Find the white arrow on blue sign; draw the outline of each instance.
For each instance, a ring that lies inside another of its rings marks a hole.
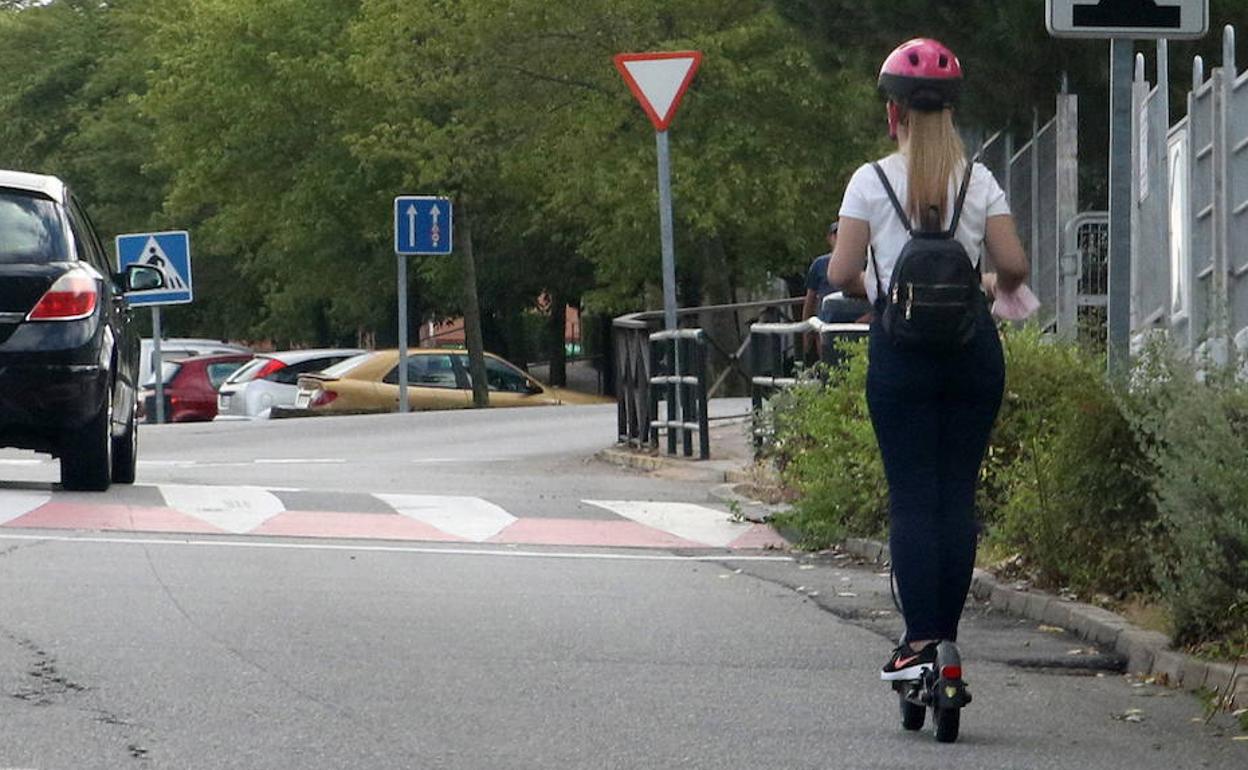
[[[130,292],[126,295],[131,306],[183,304],[192,302],[192,284],[189,234],[185,231],[161,232],[118,235],[116,239],[116,249],[120,271],[133,264],[155,267],[164,274],[164,284],[162,288],[153,290]]]
[[[452,252],[453,217],[451,200],[445,197],[423,196],[399,196],[395,198],[394,217],[395,253],[405,255],[446,255]]]

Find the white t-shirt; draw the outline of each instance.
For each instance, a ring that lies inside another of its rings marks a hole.
[[[887,291],[897,258],[910,237],[889,199],[887,192],[870,164],[865,164],[855,172],[846,188],[839,215],[867,221],[870,229],[872,251],[882,284]],[[965,248],[972,262],[982,260],[987,217],[1011,213],[1005,194],[990,171],[977,162],[973,167],[971,180],[955,237]],[[907,198],[907,159],[898,152],[879,161],[903,208]],[[948,229],[956,196],[962,180],[960,173],[950,180],[943,227]],[[869,263],[865,283],[868,297],[874,303],[877,291],[874,271]]]

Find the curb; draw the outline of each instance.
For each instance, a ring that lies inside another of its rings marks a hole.
[[[708,494],[712,501],[728,505],[745,520],[755,523],[768,523],[775,514],[785,512],[792,508],[788,504],[773,505],[761,502],[740,494],[735,489],[737,484],[747,482],[749,478],[741,478],[741,471],[730,471],[725,474],[727,481],[712,488]]]
[[[1010,613],[1067,630],[1086,640],[1110,648],[1127,659],[1127,672],[1137,676],[1152,676],[1157,684],[1190,691],[1214,692],[1228,710],[1248,708],[1248,668],[1225,663],[1210,662],[1170,649],[1170,639],[1165,634],[1136,627],[1117,614],[1096,606],[1067,600],[1038,591],[1008,587],[984,570],[976,569],[972,575],[971,595]],[[891,561],[890,547],[877,541],[850,537],[843,545],[845,552],[870,562],[885,564]]]
[[[707,482],[723,484],[732,471],[723,467],[724,460],[706,460],[677,458],[617,447],[610,447],[599,451],[593,455],[598,460],[615,465],[643,471],[675,470],[689,478]]]

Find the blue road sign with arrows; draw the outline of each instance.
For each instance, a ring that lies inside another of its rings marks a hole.
[[[450,198],[427,196],[399,196],[395,198],[394,217],[395,253],[405,255],[449,255],[452,251],[452,204]]]
[[[192,302],[192,285],[189,234],[185,231],[163,232],[119,235],[116,239],[116,250],[120,270],[124,271],[131,263],[158,268],[165,275],[163,288],[153,290],[128,292],[126,296],[131,306],[182,304]]]

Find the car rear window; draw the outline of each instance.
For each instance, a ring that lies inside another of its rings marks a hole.
[[[49,199],[21,191],[0,189],[0,263],[9,264],[42,263],[67,260],[67,241],[57,205]]]
[[[225,382],[229,384],[236,384],[248,382],[255,378],[259,371],[267,365],[272,359],[264,357],[256,357],[245,364],[231,375]]]
[[[374,354],[369,352],[350,357],[332,366],[322,370],[321,374],[329,378],[341,378],[354,369],[369,359]]]
[[[235,372],[239,369],[243,362],[234,361],[232,362],[223,362],[208,364],[206,368],[209,381],[214,390],[218,390],[225,381]]]
[[[161,370],[161,377],[162,385],[169,385],[182,367],[180,362],[167,361],[163,363]],[[143,388],[154,388],[156,381],[154,374],[149,381],[143,384]]]

